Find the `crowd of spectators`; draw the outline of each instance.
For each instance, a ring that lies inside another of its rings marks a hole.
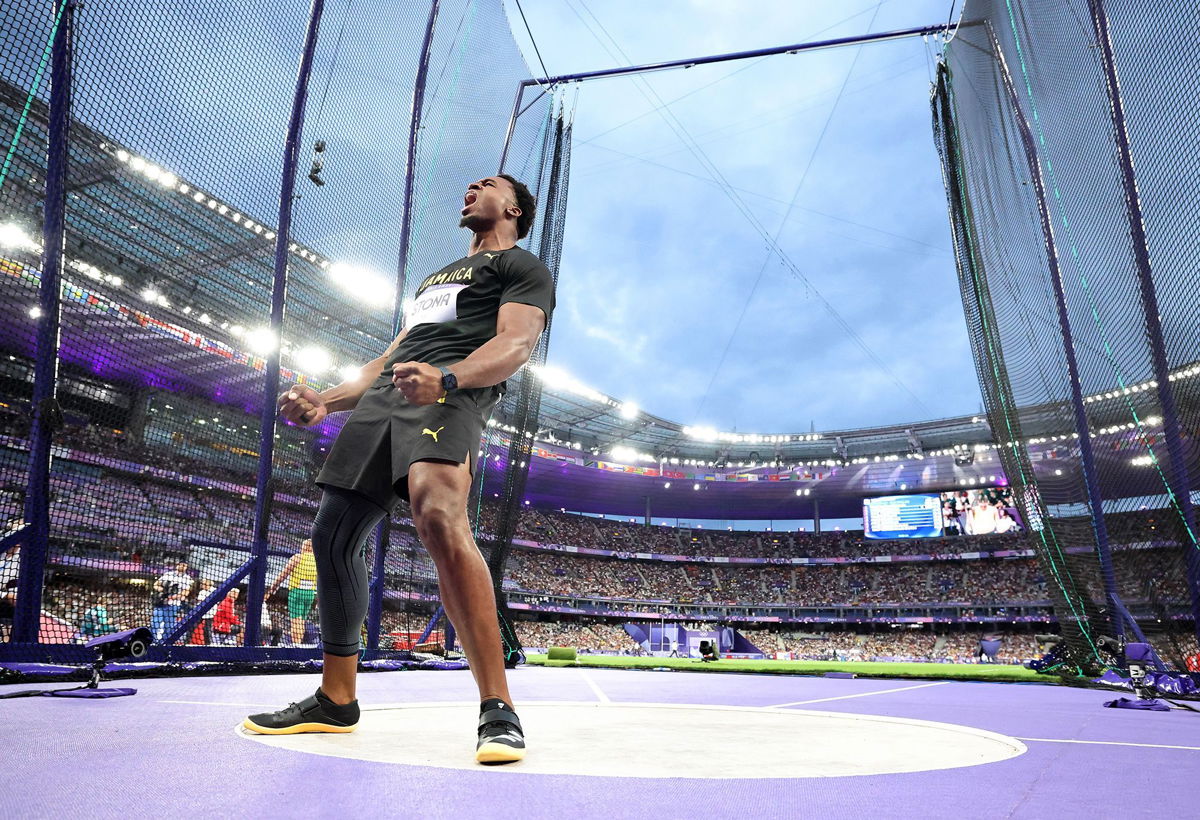
[[[41,641],[48,643],[81,643],[95,637],[141,626],[151,626],[156,641],[160,639],[213,591],[215,585],[207,579],[190,585],[175,604],[158,583],[164,578],[180,587],[186,586],[171,577],[177,571],[171,570],[151,582],[140,583],[143,579],[116,579],[102,583],[70,578],[55,579],[43,588]],[[245,614],[244,597],[237,587],[206,611],[188,636],[178,642],[187,645],[240,645]],[[286,634],[287,610],[285,596],[275,596],[263,606],[262,641],[263,645],[286,645],[290,643]],[[182,572],[191,577],[190,569]]]
[[[679,604],[825,606],[829,605],[1045,602],[1053,593],[1037,561],[1025,558],[813,565],[635,561],[637,553],[775,559],[798,557],[851,559],[887,555],[953,555],[966,550],[982,553],[1023,548],[1025,536],[1015,533],[902,541],[864,540],[860,533],[744,532],[651,526],[526,507],[520,511],[516,537],[541,544],[611,550],[621,557],[592,557],[548,549],[514,548],[506,567],[506,587],[532,594]],[[189,546],[196,541],[249,546],[252,540],[252,497],[166,478],[150,468],[249,485],[251,464],[223,465],[218,460],[188,458],[166,447],[138,444],[125,432],[74,422],[59,432],[56,443],[132,462],[132,466],[86,464],[60,458],[51,481],[52,523],[51,569],[70,572],[45,588],[50,625],[74,639],[155,621],[154,583],[178,561],[189,559]],[[1186,598],[1182,572],[1146,573],[1144,567],[1167,557],[1162,549],[1122,550],[1125,545],[1153,546],[1157,536],[1152,517],[1132,514],[1114,519],[1115,561],[1120,592],[1128,601]],[[303,500],[275,504],[268,536],[272,547],[291,554],[310,530],[314,510],[310,485],[279,485]],[[393,530],[384,568],[394,583],[428,584],[434,577],[433,565],[410,530]],[[231,596],[213,608],[190,639],[205,643],[237,643],[245,601]],[[19,520],[27,480],[21,459],[0,460],[0,513],[9,524]],[[618,651],[627,639],[604,624],[592,624],[586,640],[599,651]],[[290,640],[281,601],[268,606],[267,640]],[[27,415],[0,410],[0,435],[27,436]],[[1103,598],[1097,575],[1075,574],[1095,601]],[[483,505],[483,533],[496,531],[499,506]],[[853,650],[878,654],[877,637],[854,636]],[[189,588],[179,606],[183,611],[201,595],[199,585]],[[887,636],[889,647],[921,636]],[[159,612],[158,621],[173,622],[174,612]],[[962,651],[953,640],[937,651]],[[527,629],[553,629],[551,624],[529,624]],[[831,646],[846,636],[825,636]],[[403,522],[407,512],[401,507],[394,518]],[[817,647],[805,637],[796,646]],[[780,637],[776,644],[789,647],[790,638]]]
[[[589,623],[545,622],[519,621],[516,625],[519,638],[526,649],[546,649],[557,646],[573,647],[584,653],[635,654],[640,647],[628,634],[620,624],[599,622]]]
[[[970,551],[1018,550],[1023,544],[1020,533],[981,535],[966,541],[957,537],[896,541],[865,539],[860,532],[754,532],[670,527],[612,520],[556,511],[527,509],[522,510],[516,533],[518,538],[549,545],[592,547],[626,553],[647,553],[717,557],[762,558],[856,558],[889,555],[947,555]],[[495,508],[485,507],[485,529],[491,529],[496,515]]]
[[[1002,663],[1021,662],[1036,658],[1042,654],[1033,635],[1026,633],[990,633],[968,632],[936,633],[922,629],[896,629],[886,632],[861,634],[841,631],[818,633],[758,630],[746,633],[747,638],[766,653],[779,653],[803,660],[895,660],[973,662],[979,661],[979,642],[982,637],[996,637],[1001,643],[997,658]]]
[[[640,561],[563,554],[537,550],[513,550],[506,568],[515,588],[531,592],[582,598],[606,598],[676,602],[688,604],[774,604],[799,606],[848,605],[894,603],[996,603],[1046,601],[1048,594],[1043,574],[1034,559],[979,560],[932,563],[776,566]]]
[[[253,454],[232,455],[227,449],[223,452],[211,446],[193,445],[196,450],[212,450],[211,458],[196,458],[183,453],[178,446],[163,446],[140,442],[127,431],[84,419],[68,418],[66,423],[55,435],[55,443],[64,447],[134,463],[143,472],[149,473],[151,468],[185,475],[198,476],[244,486],[253,486],[257,460]],[[311,482],[289,477],[303,474],[311,469],[295,458],[277,453],[274,462],[276,471],[275,484],[277,490],[316,500],[316,495]],[[24,440],[30,433],[30,412],[20,412],[15,406],[0,406],[0,435]],[[176,445],[184,443],[185,437],[181,434],[175,434]]]
[[[1044,653],[1032,634],[1012,632],[961,632],[937,633],[927,630],[896,629],[886,632],[863,634],[839,631],[803,633],[778,629],[743,630],[746,638],[768,656],[782,656],[805,660],[903,660],[971,663],[980,661],[979,640],[984,637],[1000,639],[1000,648],[996,656],[1000,663],[1016,663],[1040,657]],[[583,653],[642,654],[643,650],[628,634],[620,623],[543,622],[520,621],[516,624],[519,638],[527,649],[542,650],[557,646],[572,647]],[[707,631],[717,628],[712,624],[682,624],[690,630]]]

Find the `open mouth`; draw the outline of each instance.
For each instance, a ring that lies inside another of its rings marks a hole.
[[[474,191],[469,191],[464,197],[464,206],[461,212],[465,213],[478,199],[478,194]]]

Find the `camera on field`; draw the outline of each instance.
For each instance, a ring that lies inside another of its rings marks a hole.
[[[153,640],[151,631],[145,627],[137,628],[95,638],[87,642],[86,646],[96,653],[98,661],[103,662],[127,658],[137,660],[144,659]]]

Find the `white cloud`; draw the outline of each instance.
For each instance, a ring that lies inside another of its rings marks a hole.
[[[789,256],[879,357],[931,408],[927,413],[855,344],[793,274],[767,253],[766,244],[657,112],[630,79],[584,84],[580,94],[559,302],[565,308],[554,328],[552,359],[610,395],[636,395],[646,411],[684,422],[770,431],[806,429],[811,418],[823,429],[899,422],[975,411],[979,400],[954,273],[941,179],[930,131],[925,49],[920,40],[865,46],[779,240]],[[664,101],[690,94],[670,107],[771,235],[777,231],[854,55],[845,49],[652,74],[646,79]],[[867,12],[819,37],[865,32],[873,2],[849,10],[829,4],[788,2],[744,4],[697,0],[656,4],[613,2],[590,6],[633,61],[648,61],[804,41],[836,21],[865,8]],[[524,5],[552,73],[614,65],[565,3],[533,0]],[[938,21],[947,13],[943,2],[884,3],[874,31]],[[736,335],[737,317],[765,260],[765,270]],[[712,377],[728,344],[726,362]]]

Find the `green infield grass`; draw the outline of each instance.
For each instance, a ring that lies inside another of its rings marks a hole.
[[[1022,666],[978,664],[784,660],[753,660],[727,659],[706,663],[694,659],[595,655],[579,655],[576,661],[547,660],[544,654],[532,654],[526,657],[529,664],[553,667],[569,666],[634,669],[663,669],[704,672],[745,672],[775,674],[820,675],[830,672],[850,672],[862,677],[973,680],[984,681],[1057,683],[1057,676],[1039,674]]]

